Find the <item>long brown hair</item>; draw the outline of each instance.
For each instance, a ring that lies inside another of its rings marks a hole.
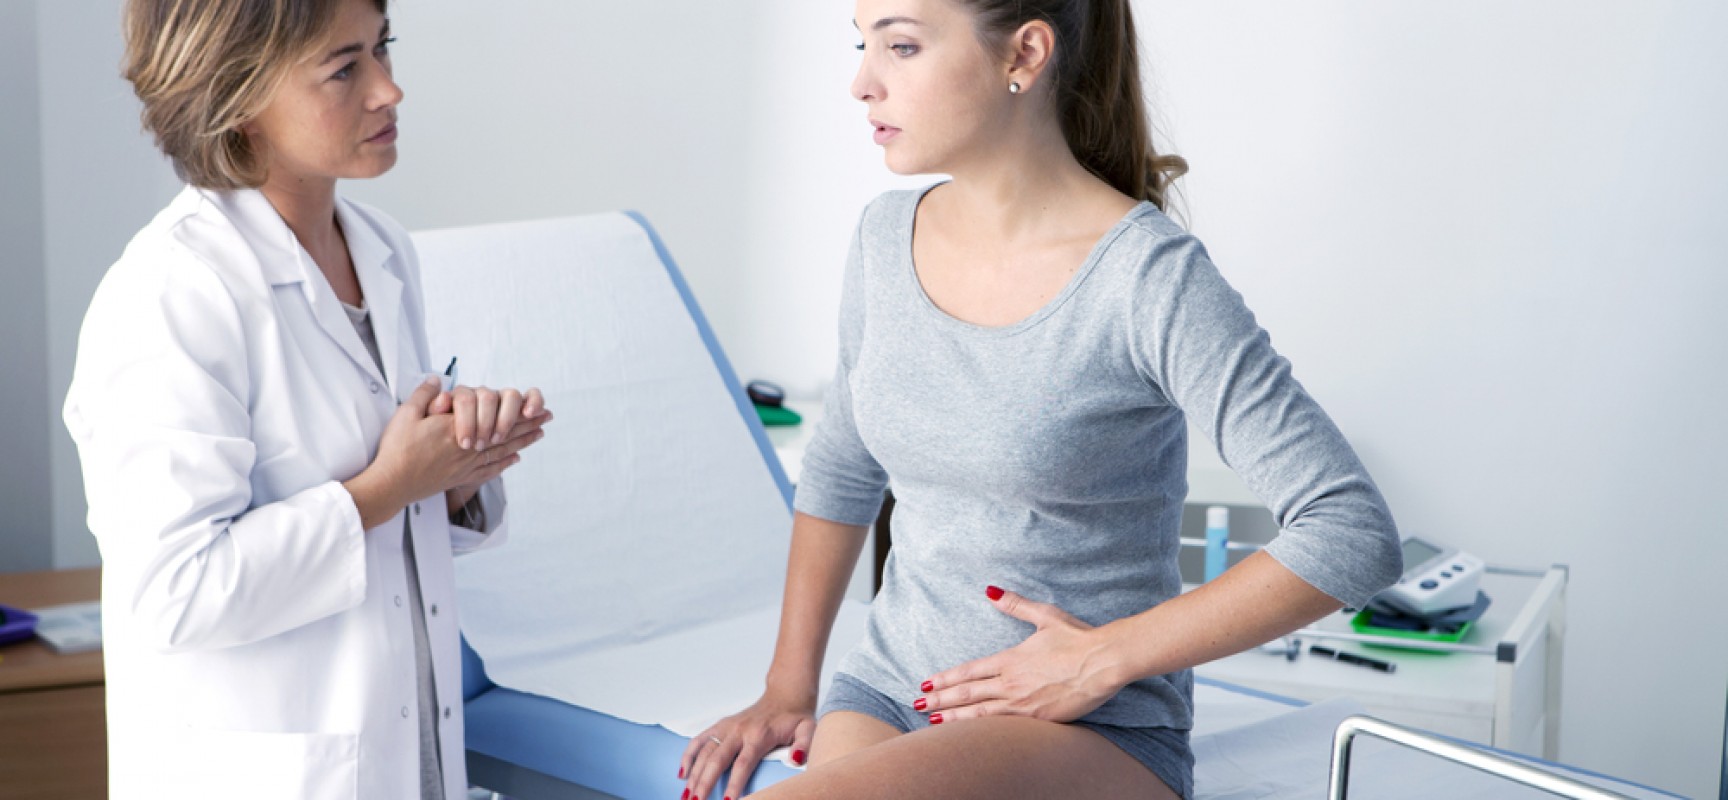
[[[1187,162],[1179,156],[1155,152],[1141,86],[1136,35],[1129,0],[958,0],[975,14],[980,35],[993,47],[1028,22],[1041,19],[1052,27],[1057,38],[1054,56],[1054,100],[1062,131],[1073,155],[1087,170],[1128,196],[1149,201],[1166,211],[1173,180],[1188,172]]]

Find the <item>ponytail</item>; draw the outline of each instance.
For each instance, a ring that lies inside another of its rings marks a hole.
[[[1167,212],[1173,181],[1188,171],[1186,160],[1173,154],[1159,154],[1154,147],[1140,80],[1137,41],[1129,0],[961,0],[977,14],[981,33],[1005,37],[1027,22],[1040,19],[1053,27],[1057,40],[1054,57],[1054,99],[1061,129],[1073,155],[1087,170],[1130,198],[1149,201]]]

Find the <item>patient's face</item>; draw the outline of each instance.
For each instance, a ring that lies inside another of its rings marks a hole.
[[[242,128],[266,152],[270,183],[279,184],[298,181],[375,177],[390,169],[396,161],[396,107],[403,95],[394,81],[388,45],[388,22],[371,0],[344,0],[325,43],[291,71],[261,114]]]
[[[853,96],[866,104],[876,142],[884,148],[886,165],[899,174],[952,172],[985,151],[994,133],[1010,122],[1006,74],[1008,63],[1002,55],[987,51],[977,35],[972,15],[956,0],[857,0],[854,19],[863,47],[859,69],[850,90]]]

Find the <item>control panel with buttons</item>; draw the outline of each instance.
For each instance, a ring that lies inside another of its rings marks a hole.
[[[1396,584],[1378,595],[1375,599],[1411,614],[1424,615],[1471,605],[1475,599],[1486,564],[1478,557],[1416,537],[1407,537],[1402,542],[1404,573]]]

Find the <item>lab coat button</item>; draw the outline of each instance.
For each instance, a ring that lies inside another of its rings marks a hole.
[[[378,394],[381,388],[380,384],[376,381],[371,381],[369,387],[370,391],[374,394]]]
[[[396,596],[394,599],[395,605],[400,608],[403,604],[402,596]]]
[[[420,504],[417,502],[413,504],[413,513],[418,516],[421,513],[420,508]]]
[[[432,616],[437,616],[439,612],[438,606],[436,604],[432,604],[430,608],[430,612]]]
[[[406,705],[401,708],[401,716],[406,719],[409,715],[409,709]]]
[[[443,711],[443,716],[446,720],[450,719],[451,715],[451,710],[449,706],[446,706]]]

